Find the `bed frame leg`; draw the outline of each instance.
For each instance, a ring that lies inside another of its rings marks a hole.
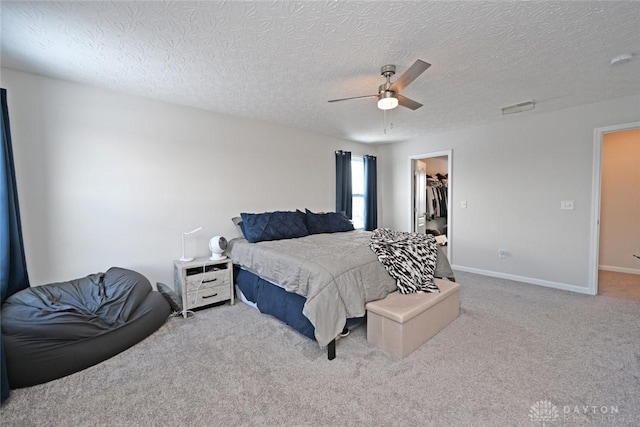
[[[336,355],[336,346],[335,348],[336,342],[334,338],[328,345],[327,348],[328,360],[332,360],[335,359]]]

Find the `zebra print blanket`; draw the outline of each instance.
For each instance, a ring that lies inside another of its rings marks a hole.
[[[395,231],[384,229],[375,229],[371,236],[370,247],[374,252],[391,277],[395,278],[397,287],[400,293],[405,294],[420,292],[439,292],[439,288],[435,285],[434,278],[437,256],[437,243],[432,235]]]

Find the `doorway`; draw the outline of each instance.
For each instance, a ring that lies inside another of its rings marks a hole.
[[[640,122],[599,128],[594,131],[594,154],[592,195],[590,272],[589,283],[590,293],[639,299],[640,297],[640,254],[636,242],[640,240],[637,236],[640,231],[637,226],[638,211],[640,207],[636,191],[628,191],[633,188],[638,176],[637,165],[640,147]]]
[[[435,234],[439,243],[446,247],[447,256],[451,262],[452,225],[451,221],[452,193],[452,150],[434,152],[410,156],[410,163],[411,179],[409,217],[410,230],[414,232]]]

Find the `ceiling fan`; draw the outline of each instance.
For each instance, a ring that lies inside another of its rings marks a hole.
[[[397,79],[392,84],[391,77],[396,73],[396,66],[391,64],[381,67],[381,75],[386,78],[386,82],[379,86],[377,94],[352,97],[330,100],[327,102],[335,102],[363,98],[378,97],[378,109],[387,110],[395,108],[399,105],[415,110],[424,105],[402,95],[399,93],[432,65],[418,59]]]

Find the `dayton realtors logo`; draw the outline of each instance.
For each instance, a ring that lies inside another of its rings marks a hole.
[[[539,401],[532,405],[529,412],[529,416],[532,421],[541,422],[545,427],[546,423],[557,421],[556,420],[560,417],[558,409],[552,402],[544,400],[546,401]]]
[[[540,400],[530,407],[529,414],[529,418],[534,422],[541,422],[544,427],[549,423],[553,423],[559,421],[564,424],[568,423],[587,424],[627,424],[640,425],[640,414],[636,415],[621,414],[619,410],[618,406],[567,405],[560,407],[547,400]]]

